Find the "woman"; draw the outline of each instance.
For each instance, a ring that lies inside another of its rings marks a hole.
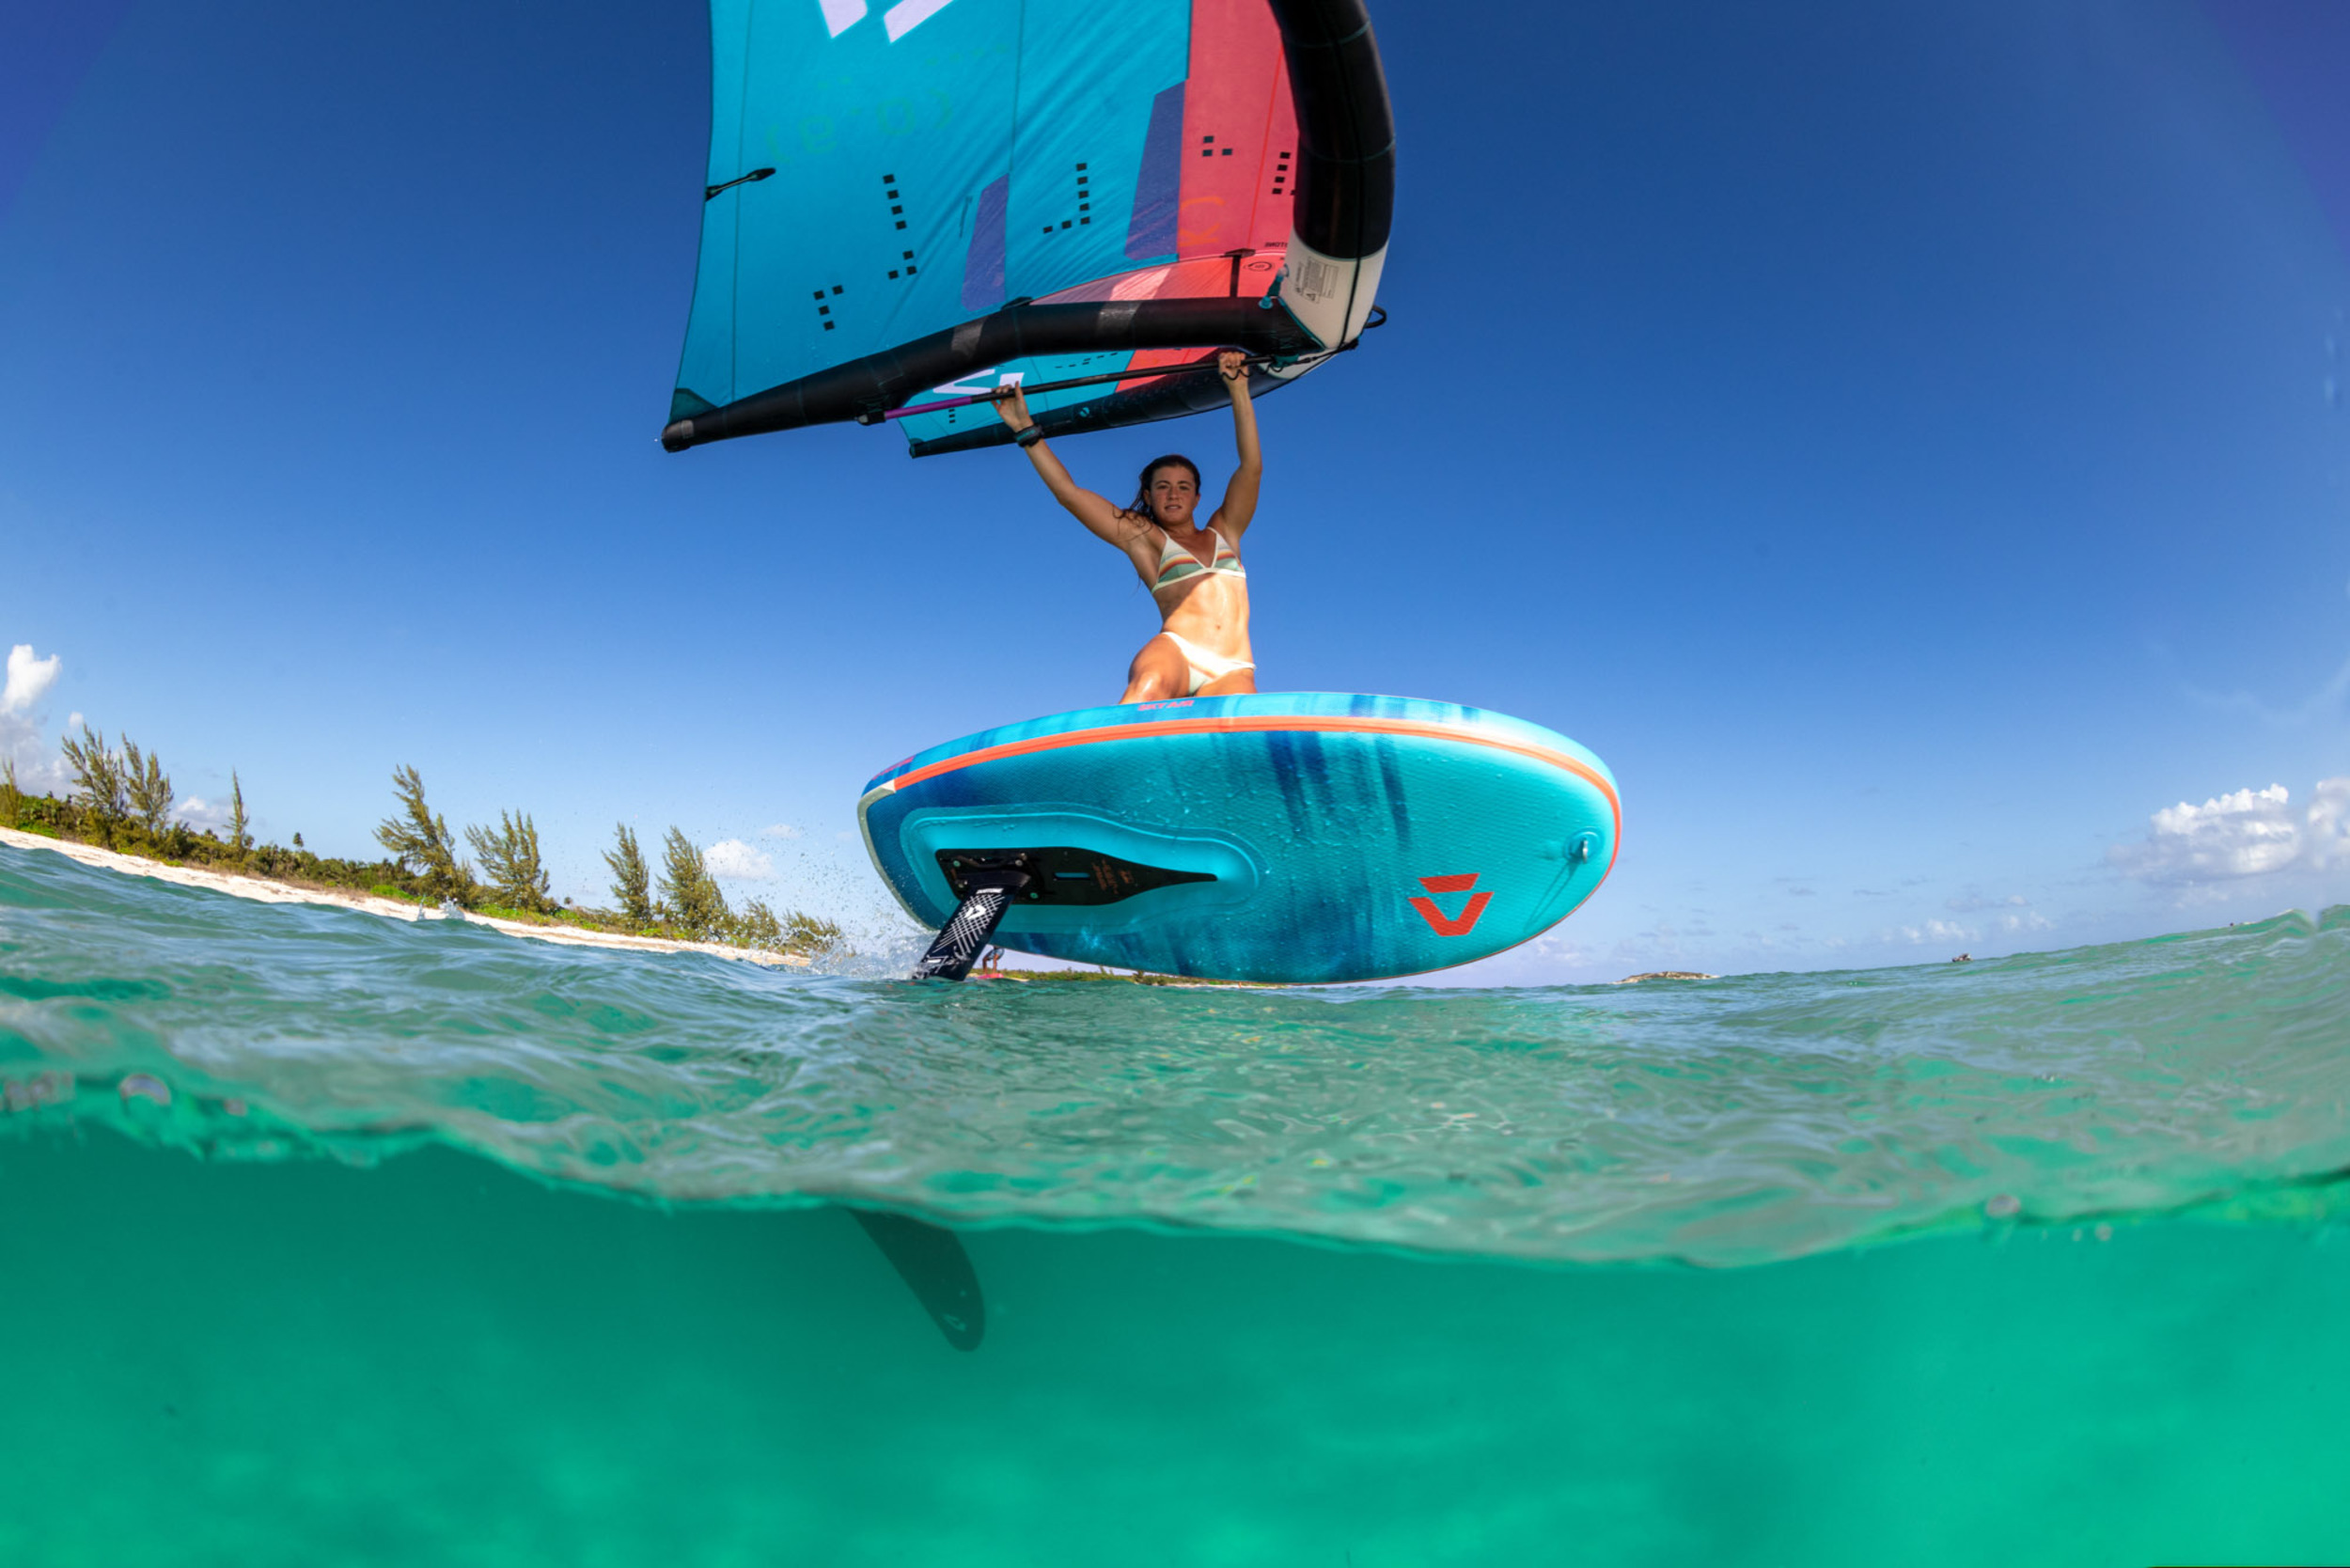
[[[1252,519],[1261,477],[1261,460],[1244,353],[1226,350],[1217,360],[1233,409],[1239,463],[1220,505],[1203,528],[1194,521],[1202,485],[1197,465],[1180,454],[1161,457],[1144,468],[1136,502],[1125,510],[1077,485],[1045,444],[1018,389],[995,405],[1057,500],[1097,536],[1123,551],[1152,594],[1164,625],[1132,660],[1122,703],[1198,695],[1215,696],[1255,692],[1246,575],[1235,547]]]

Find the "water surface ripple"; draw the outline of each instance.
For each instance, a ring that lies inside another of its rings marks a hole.
[[[97,1120],[222,1157],[370,1159],[434,1139],[552,1180],[669,1202],[763,1205],[854,1199],[960,1223],[1152,1224],[1283,1233],[1340,1243],[1528,1260],[1755,1263],[1932,1229],[2098,1220],[2197,1206],[2318,1217],[2339,1208],[2350,1137],[2350,908],[2156,940],[1955,965],[1599,987],[1278,991],[1088,983],[929,985],[528,942],[460,921],[406,923],[325,907],[268,905],[90,869],[46,852],[0,848],[0,1129]]]

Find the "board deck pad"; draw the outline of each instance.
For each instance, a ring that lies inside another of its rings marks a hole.
[[[1622,819],[1614,777],[1594,754],[1556,732],[1489,711],[1424,699],[1347,694],[1277,692],[1086,709],[994,729],[916,754],[870,780],[858,805],[861,828],[874,865],[910,917],[934,930],[948,922],[973,876],[1015,864],[1028,879],[995,933],[1001,946],[1050,957],[1198,978],[1297,983],[1368,980],[1422,973],[1484,958],[1539,935],[1589,899],[1614,863]]]

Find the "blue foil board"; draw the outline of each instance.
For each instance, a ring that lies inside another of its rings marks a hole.
[[[1480,959],[1537,936],[1588,900],[1613,864],[1621,825],[1614,777],[1590,751],[1545,729],[1484,710],[1416,698],[1286,692],[1084,709],[979,732],[917,754],[875,776],[859,801],[860,826],[877,870],[912,917],[932,930],[945,925],[959,902],[947,870],[956,855],[1072,848],[1184,877],[1109,902],[1056,903],[1048,890],[1016,900],[996,932],[1003,947],[1057,958],[1200,978],[1298,983],[1366,980],[1422,973]]]

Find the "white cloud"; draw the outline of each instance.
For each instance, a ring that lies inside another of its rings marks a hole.
[[[2109,848],[2107,860],[2125,874],[2153,884],[2181,886],[2267,875],[2296,869],[2320,869],[2350,858],[2350,775],[2320,781],[2307,808],[2295,809],[2288,789],[2276,783],[2258,791],[2248,788],[2208,799],[2201,807],[2183,802],[2154,813],[2144,842]]]
[[[44,659],[35,659],[32,644],[18,644],[11,648],[7,659],[5,686],[0,688],[0,714],[25,714],[55,682],[61,670],[61,657],[54,653]]]
[[[191,796],[176,806],[175,816],[192,827],[199,830],[224,828],[229,820],[230,808],[227,803],[209,802],[201,797]]]
[[[1946,900],[1945,907],[1950,911],[1964,913],[1998,908],[2026,908],[2030,901],[2021,894],[2012,894],[2003,899],[1988,898],[1972,893]]]
[[[1598,956],[1594,950],[1564,935],[1559,927],[1535,939],[1527,949],[1528,954],[1568,966],[1580,966],[1595,963]]]
[[[1955,913],[1997,913],[1988,929],[2011,936],[2054,930],[2054,922],[2030,907],[2030,900],[2018,892],[1997,898],[1972,892],[1946,900],[1944,907]],[[1932,919],[1923,927],[1902,927],[1902,934],[1910,942],[1971,940],[1982,934],[1982,928]]]
[[[2190,684],[2184,689],[2190,698],[2211,708],[2249,713],[2275,727],[2298,727],[2330,719],[2340,712],[2345,698],[2350,697],[2350,659],[2346,661],[2295,708],[2274,709],[2252,694],[2241,690],[2225,694],[2209,693]]]
[[[2315,798],[2307,810],[2305,854],[2316,867],[2350,862],[2350,776],[2339,776],[2320,781],[2314,789]]]
[[[40,718],[35,708],[55,681],[61,669],[61,656],[53,653],[44,659],[36,658],[32,644],[12,645],[7,658],[5,685],[0,685],[0,757],[14,762],[20,786],[31,792],[60,790],[65,782],[62,766],[42,739]]]
[[[740,839],[726,839],[709,846],[704,853],[708,867],[713,876],[729,880],[757,881],[772,880],[774,876],[773,860],[767,854]]]
[[[774,823],[760,830],[758,837],[766,839],[795,839],[803,837],[800,827],[786,823]]]

